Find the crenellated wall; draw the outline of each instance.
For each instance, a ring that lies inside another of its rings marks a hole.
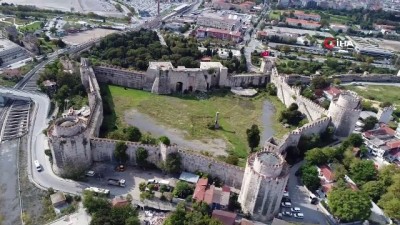
[[[242,183],[244,170],[242,168],[221,162],[205,156],[191,152],[182,150],[178,150],[178,146],[166,146],[160,143],[160,145],[148,145],[132,142],[125,142],[128,147],[127,152],[129,159],[127,163],[131,165],[137,165],[136,158],[136,152],[139,147],[146,149],[148,153],[148,161],[158,166],[160,162],[164,161],[169,153],[178,152],[181,157],[182,169],[191,172],[201,171],[205,173],[208,173],[219,178],[226,184],[239,189]],[[116,161],[113,154],[117,140],[105,139],[101,138],[91,138],[90,142],[92,150],[92,157],[94,162],[107,162]]]
[[[143,89],[145,85],[145,78],[146,74],[143,72],[136,71],[117,67],[115,67],[108,65],[100,65],[102,66],[97,66],[93,67],[94,72],[99,83],[109,83],[125,87],[133,88],[138,89]]]

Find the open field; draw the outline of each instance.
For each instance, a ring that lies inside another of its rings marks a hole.
[[[33,32],[42,28],[41,27],[42,22],[38,21],[35,22],[33,22],[29,24],[22,26],[20,26],[18,27],[21,32]]]
[[[228,152],[241,158],[247,157],[248,149],[246,137],[246,129],[253,124],[258,124],[261,130],[263,127],[263,107],[266,100],[266,94],[261,94],[254,98],[244,98],[235,96],[228,92],[221,92],[215,93],[207,99],[199,100],[194,96],[169,96],[155,95],[148,92],[109,85],[110,86],[103,86],[109,94],[103,97],[115,111],[115,115],[110,116],[105,116],[105,123],[109,123],[109,128],[115,122],[117,129],[122,129],[126,124],[124,120],[126,113],[135,110],[150,117],[157,122],[170,128],[181,130],[185,138],[190,140],[197,139],[203,141],[208,141],[211,139],[223,139],[227,144],[227,148]],[[213,123],[216,112],[220,112],[220,118],[221,130],[211,130],[207,128],[207,124]],[[289,129],[284,129],[277,123],[272,122],[272,129],[278,131],[280,136],[287,132]],[[277,113],[270,109],[270,121],[277,121],[276,118]],[[283,105],[278,107],[279,110],[284,108]],[[273,106],[278,102],[272,101]]]
[[[360,86],[346,86],[346,89],[351,90],[356,92],[363,97],[367,99],[373,100],[381,102],[390,102],[398,106],[400,105],[400,87],[391,86],[375,85],[371,85],[364,87],[365,86],[358,87]]]
[[[108,35],[109,34],[117,32],[116,30],[113,30],[96,28],[96,29],[86,31],[72,34],[69,34],[69,35],[62,38],[63,41],[68,44],[73,44],[77,45],[88,41],[91,39],[103,37]]]

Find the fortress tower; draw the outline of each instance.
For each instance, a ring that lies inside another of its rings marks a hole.
[[[332,101],[329,107],[328,112],[328,116],[332,117],[332,122],[335,128],[335,135],[342,137],[346,137],[351,134],[360,115],[361,109],[361,100],[356,94],[352,92],[347,91],[341,93],[339,97],[336,101]]]
[[[86,126],[84,122],[73,116],[57,119],[48,132],[49,145],[53,158],[53,170],[58,175],[64,175],[74,173],[87,168],[92,164],[92,160],[90,144],[90,140],[86,137],[85,132]]]
[[[390,107],[380,108],[377,114],[377,117],[379,122],[386,123],[386,124],[391,120],[393,111],[394,111],[394,107],[392,106],[388,106]]]
[[[250,213],[255,220],[266,222],[271,220],[275,216],[279,209],[283,193],[289,177],[289,168],[281,154],[264,148],[265,149],[249,156],[246,166],[240,194],[238,200],[241,204],[243,212]]]

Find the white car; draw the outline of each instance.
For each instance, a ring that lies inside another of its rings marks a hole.
[[[282,215],[285,216],[291,217],[292,215],[292,213],[288,211],[282,211]]]
[[[295,218],[302,219],[304,218],[304,214],[302,213],[294,213],[293,215]]]
[[[291,207],[292,206],[290,202],[282,202],[281,205],[283,207]]]
[[[300,208],[298,207],[293,207],[292,209],[291,207],[291,212],[300,212]]]
[[[158,181],[155,179],[149,179],[147,182],[151,184],[158,184]]]
[[[283,197],[289,197],[289,192],[285,191],[284,190]]]
[[[95,172],[93,171],[87,171],[85,175],[91,177],[93,177],[95,174]]]

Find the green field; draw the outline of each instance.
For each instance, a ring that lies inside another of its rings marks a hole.
[[[377,85],[370,85],[368,86],[346,86],[346,89],[351,90],[356,92],[363,97],[367,99],[382,102],[390,102],[395,105],[399,106],[400,104],[400,87],[391,86]]]
[[[269,15],[269,19],[274,20],[278,20],[280,19],[281,11],[273,10],[275,11],[272,11]]]
[[[18,27],[20,28],[18,29],[22,32],[33,32],[42,28],[41,27],[42,22],[38,21],[37,21],[35,22],[34,22],[30,24]]]
[[[228,151],[232,154],[242,158],[246,157],[248,153],[248,147],[246,137],[246,129],[253,124],[258,124],[261,129],[261,119],[263,102],[268,99],[275,106],[278,113],[273,114],[273,121],[277,121],[277,116],[284,107],[276,97],[269,97],[264,92],[253,98],[244,98],[235,96],[229,92],[221,92],[215,93],[204,100],[199,100],[194,96],[169,96],[157,95],[143,91],[109,85],[107,86],[102,86],[102,95],[116,114],[105,116],[104,123],[105,127],[113,127],[115,123],[117,129],[121,129],[125,126],[123,119],[125,110],[135,109],[142,113],[147,114],[158,122],[185,132],[187,139],[196,139],[223,138],[228,144]],[[222,129],[214,131],[207,128],[207,123],[213,123],[215,112],[220,112],[220,122]],[[276,136],[280,137],[290,130],[275,122],[272,128],[276,131]]]

